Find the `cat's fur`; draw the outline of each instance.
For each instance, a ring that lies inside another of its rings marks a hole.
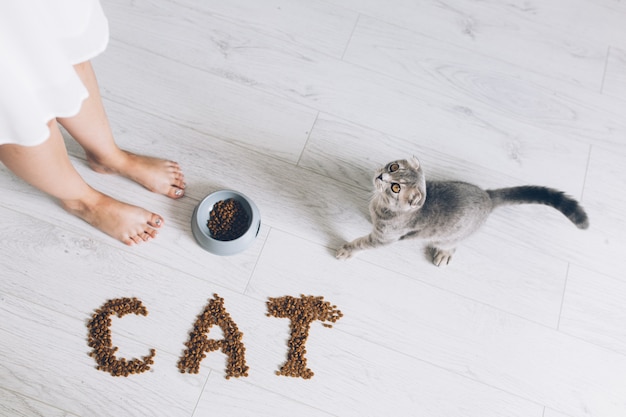
[[[419,238],[427,241],[431,250],[434,264],[439,266],[448,265],[458,243],[476,231],[485,221],[494,208],[503,205],[531,203],[548,205],[560,211],[579,228],[586,229],[589,224],[587,215],[577,201],[554,189],[537,186],[526,186],[488,190],[484,190],[474,185],[462,182],[450,181],[426,181],[423,171],[417,158],[412,158],[390,162],[374,174],[375,194],[370,205],[370,213],[374,230],[368,235],[356,239],[345,244],[337,250],[336,257],[340,259],[348,259],[358,250],[372,248],[407,238]]]

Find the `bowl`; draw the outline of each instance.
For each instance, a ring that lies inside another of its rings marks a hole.
[[[198,204],[194,210],[191,223],[191,227],[194,238],[202,248],[214,254],[224,256],[233,255],[241,252],[248,248],[255,240],[258,235],[261,224],[260,213],[254,202],[244,195],[236,191],[228,190],[221,190],[208,195]],[[238,202],[246,213],[248,218],[247,225],[243,226],[245,231],[237,238],[230,240],[221,240],[214,238],[209,228],[208,223],[215,204],[221,201],[232,199]]]

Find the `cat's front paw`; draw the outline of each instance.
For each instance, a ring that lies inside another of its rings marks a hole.
[[[347,245],[349,244],[345,244],[338,249],[337,248],[336,254],[336,258],[340,260],[346,260],[352,257],[353,253],[352,249]]]
[[[455,250],[445,250],[437,248],[432,248],[433,256],[433,262],[436,266],[440,267],[447,266],[451,260]]]

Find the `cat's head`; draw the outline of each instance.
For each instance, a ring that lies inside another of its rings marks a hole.
[[[421,168],[419,160],[414,156],[408,159],[394,161],[390,162],[380,169],[375,173],[374,182],[377,197],[386,205],[391,209],[395,211],[407,211],[422,208],[426,197],[426,188],[425,177]]]

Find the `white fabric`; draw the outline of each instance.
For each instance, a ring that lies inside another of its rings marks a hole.
[[[41,144],[49,137],[48,122],[57,117],[70,117],[76,115],[88,93],[72,66],[89,60],[105,50],[109,38],[108,23],[98,0],[0,0],[0,144],[11,143],[29,146]]]

